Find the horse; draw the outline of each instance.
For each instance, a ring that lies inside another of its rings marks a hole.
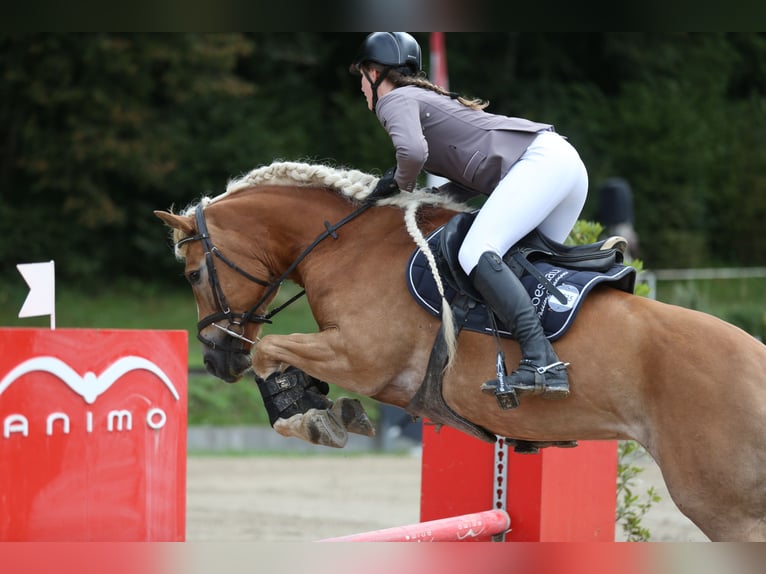
[[[178,214],[163,210],[154,212],[171,230],[177,257],[182,260],[196,300],[204,360],[210,373],[232,383],[250,369],[262,379],[291,367],[353,393],[407,409],[423,383],[432,349],[445,320],[423,311],[404,286],[404,271],[418,237],[431,232],[468,207],[425,190],[406,192],[375,202],[364,201],[378,178],[358,171],[322,165],[282,162],[261,167],[230,181],[221,195],[205,198]],[[481,383],[495,377],[497,344],[514,366],[521,354],[517,342],[466,330],[457,337],[454,356],[442,375],[443,402],[459,417],[499,437],[554,443],[581,440],[633,440],[642,445],[658,464],[675,505],[713,541],[766,541],[766,346],[745,331],[714,316],[606,287],[595,287],[568,332],[553,343],[558,356],[569,363],[570,396],[560,401],[525,395],[518,408],[501,409],[493,397],[480,391]],[[317,332],[261,336],[261,325],[276,314],[267,310],[285,279],[302,286],[318,328]],[[317,422],[338,405],[311,410],[273,424],[276,431],[317,443]],[[365,424],[355,426],[365,415],[347,404],[338,410],[355,412],[342,421],[353,432],[371,434]]]

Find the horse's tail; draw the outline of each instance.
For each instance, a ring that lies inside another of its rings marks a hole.
[[[445,340],[448,351],[448,360],[444,370],[447,371],[452,367],[456,354],[457,341],[454,325],[454,316],[450,305],[446,299],[444,287],[437,266],[435,258],[431,249],[417,224],[416,214],[421,204],[413,201],[406,205],[404,211],[404,217],[407,230],[424,254],[428,262],[441,298],[441,315]]]

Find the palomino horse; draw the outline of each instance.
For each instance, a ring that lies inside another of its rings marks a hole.
[[[436,196],[422,191],[386,199],[360,213],[355,213],[377,180],[371,175],[319,166],[284,163],[259,168],[230,183],[226,192],[178,215],[155,212],[173,231],[177,254],[185,260],[185,272],[197,301],[206,366],[217,377],[232,383],[251,367],[260,378],[293,366],[318,379],[389,404],[407,408],[422,383],[440,321],[422,310],[406,290],[403,271],[413,250],[412,225],[427,233],[449,220],[457,209],[428,205]],[[498,436],[533,441],[628,439],[641,443],[659,464],[672,497],[679,509],[713,540],[766,540],[766,346],[744,331],[707,314],[670,305],[601,286],[588,297],[569,332],[554,343],[558,356],[569,363],[571,396],[558,402],[525,395],[519,408],[502,410],[492,396],[479,391],[482,382],[495,378],[495,341],[484,333],[464,332],[458,337],[456,358],[444,375],[442,395],[453,412]],[[269,319],[266,311],[284,278],[303,286],[319,329],[315,334],[268,335],[259,340],[260,323]],[[317,413],[313,411],[274,425],[277,431],[317,442],[316,435],[308,436],[301,419]],[[519,345],[508,339],[502,341],[510,367],[519,361]],[[414,200],[424,204],[418,209],[405,209],[407,225],[403,222],[403,205]]]

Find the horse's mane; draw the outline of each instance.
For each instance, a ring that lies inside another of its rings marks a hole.
[[[328,187],[353,201],[364,201],[375,188],[380,177],[357,170],[334,167],[323,164],[314,164],[299,162],[274,162],[274,163],[254,169],[243,176],[230,180],[224,193],[214,197],[205,196],[200,200],[203,206],[219,201],[242,190],[262,185],[283,186]],[[452,327],[452,316],[449,305],[444,298],[444,291],[433,254],[417,224],[417,213],[420,207],[425,206],[441,207],[455,211],[467,211],[469,207],[445,194],[429,192],[427,188],[418,188],[411,192],[405,192],[376,201],[377,205],[388,205],[400,207],[404,212],[404,219],[408,232],[427,257],[436,282],[442,297],[443,308],[442,313],[448,345],[451,365],[456,344]],[[188,216],[193,214],[196,204],[184,209],[182,215]],[[181,235],[174,235],[176,243],[181,239]],[[176,254],[179,258],[183,255],[176,247]]]
[[[276,162],[269,165],[257,168],[238,178],[230,180],[224,193],[211,200],[216,201],[240,190],[259,185],[328,187],[334,189],[343,196],[356,201],[363,201],[374,189],[380,177],[359,170],[329,166],[324,164],[313,164],[301,162]],[[425,189],[417,189],[411,193],[381,200],[377,203],[384,205],[397,205],[404,208],[410,203],[434,205],[458,211],[465,210],[465,205],[455,201],[447,195],[430,193]]]

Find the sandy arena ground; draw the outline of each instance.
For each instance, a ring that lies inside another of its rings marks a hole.
[[[420,459],[417,455],[338,455],[327,456],[190,456],[188,460],[187,509],[187,541],[250,541],[259,542],[294,541],[303,542],[417,522],[419,517]],[[634,484],[634,492],[643,493],[653,484],[663,500],[654,504],[641,523],[651,531],[651,541],[672,542],[704,541],[709,540],[679,512],[671,500],[656,465],[646,456],[639,464],[645,469]],[[624,539],[618,525],[616,532],[617,541]]]

